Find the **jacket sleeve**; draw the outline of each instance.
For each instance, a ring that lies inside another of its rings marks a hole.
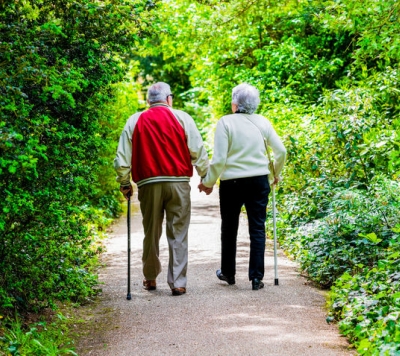
[[[138,113],[129,118],[120,136],[117,152],[116,156],[114,160],[114,168],[117,174],[116,181],[120,183],[121,186],[126,186],[130,185],[131,175],[131,169],[132,147],[132,137],[135,126],[138,119],[141,113]]]
[[[269,129],[268,142],[268,144],[272,149],[274,156],[274,165],[276,177],[279,177],[284,165],[287,151],[280,138],[273,127],[272,128],[272,124]]]
[[[197,172],[200,177],[204,177],[207,173],[209,167],[209,163],[208,154],[206,150],[200,133],[192,117],[188,114],[182,111],[178,110],[173,110],[174,114],[181,123],[185,131],[186,138],[191,160],[192,165],[195,167]]]
[[[222,173],[225,167],[227,159],[229,143],[228,133],[226,128],[222,120],[219,120],[217,124],[216,129],[214,140],[214,150],[211,165],[210,163],[210,168],[206,176],[201,182],[207,187],[213,187],[219,177]]]

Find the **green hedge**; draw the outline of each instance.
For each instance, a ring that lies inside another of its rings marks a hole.
[[[114,91],[110,84],[121,81],[127,69],[129,58],[143,32],[145,17],[139,20],[148,10],[142,1],[34,0],[30,1],[4,1],[0,6],[0,103],[1,107],[0,134],[0,309],[41,307],[62,299],[81,301],[92,294],[98,277],[89,270],[98,251],[94,243],[95,235],[90,227],[103,219],[101,209],[108,215],[118,210],[114,187],[106,183],[115,178],[103,166],[112,164],[111,147],[116,138],[108,134],[116,128],[108,107],[113,103]]]

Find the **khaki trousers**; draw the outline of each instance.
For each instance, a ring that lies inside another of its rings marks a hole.
[[[171,289],[173,288],[186,287],[187,278],[186,276],[188,261],[188,230],[190,222],[190,212],[191,208],[190,193],[190,186],[188,182],[161,182],[146,184],[139,188],[138,197],[143,220],[142,221],[144,229],[143,251],[142,260],[144,277],[148,280],[155,280],[162,270],[159,258],[159,241],[162,234],[162,226],[165,210],[166,220],[166,232],[169,249],[169,260],[167,281]]]

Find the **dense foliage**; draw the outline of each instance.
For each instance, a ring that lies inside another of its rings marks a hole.
[[[394,0],[279,1],[271,0],[191,1],[180,0],[162,2],[153,25],[155,36],[148,38],[141,62],[152,64],[141,67],[143,75],[159,79],[165,78],[182,84],[183,72],[187,74],[191,85],[189,89],[179,84],[175,89],[188,106],[198,104],[204,109],[193,112],[197,120],[207,127],[230,110],[231,88],[241,82],[248,82],[260,88],[262,103],[259,111],[271,120],[284,139],[289,152],[283,183],[279,187],[280,233],[281,243],[299,262],[304,273],[324,287],[331,288],[331,318],[340,321],[340,328],[362,354],[391,355],[400,352],[399,333],[399,299],[395,288],[399,270],[400,154],[399,79],[400,39],[399,3]],[[212,115],[204,115],[204,110]]]
[[[0,308],[45,305],[56,299],[82,300],[93,292],[96,278],[90,271],[91,259],[96,256],[93,228],[99,220],[118,211],[111,164],[118,135],[128,116],[142,105],[143,99],[135,80],[144,86],[159,79],[170,83],[176,98],[174,104],[192,114],[211,147],[212,130],[217,119],[230,110],[231,88],[243,81],[259,87],[262,99],[259,112],[269,118],[284,139],[289,155],[278,197],[280,214],[279,231],[281,245],[300,262],[303,272],[323,287],[331,289],[329,320],[338,320],[340,328],[362,355],[392,355],[400,352],[400,299],[398,294],[400,230],[400,108],[399,95],[400,67],[400,6],[397,0],[258,0],[136,1],[94,0],[20,0],[0,4],[0,109],[0,191],[2,195],[0,225]]]
[[[100,250],[95,243],[96,238],[95,227],[104,225],[107,217],[118,210],[118,203],[114,197],[116,187],[108,183],[115,178],[107,167],[112,165],[112,157],[115,153],[114,117],[110,114],[109,106],[114,102],[114,91],[111,84],[121,81],[127,70],[127,64],[146,24],[146,2],[130,0],[124,1],[21,0],[17,1],[3,1],[0,6],[0,103],[1,107],[0,128],[0,212],[0,309],[17,308],[28,309],[50,305],[56,300],[82,301],[93,293],[97,278],[91,269],[93,261]]]

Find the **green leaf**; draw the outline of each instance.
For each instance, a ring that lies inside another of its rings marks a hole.
[[[367,234],[360,233],[358,236],[365,238],[373,243],[377,244],[383,240],[381,238],[380,240],[374,232]]]
[[[379,148],[387,144],[387,141],[383,141],[378,143],[374,146],[377,148]]]
[[[9,166],[8,170],[11,174],[15,174],[17,170],[17,166],[16,165],[13,165]]]
[[[368,339],[362,339],[359,344],[357,348],[357,351],[360,352],[361,355],[368,351],[370,349],[371,343]]]
[[[398,293],[394,293],[392,296],[393,299],[399,299],[400,297],[400,292],[396,292]]]

